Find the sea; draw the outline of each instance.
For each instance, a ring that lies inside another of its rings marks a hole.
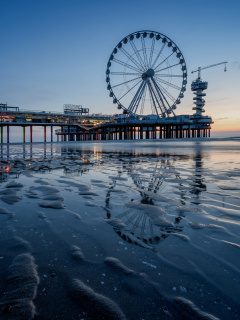
[[[160,140],[109,141],[88,142],[20,143],[1,144],[0,207],[0,319],[120,319],[139,320],[166,319],[183,320],[187,319],[234,320],[240,319],[240,141],[240,135],[223,133],[207,138]]]

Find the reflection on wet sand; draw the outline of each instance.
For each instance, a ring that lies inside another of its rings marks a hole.
[[[119,315],[122,310],[128,320],[134,320],[138,317],[151,320],[164,318],[185,319],[199,318],[218,319],[207,312],[225,320],[239,318],[239,263],[236,258],[239,247],[240,204],[239,191],[239,162],[235,161],[226,168],[225,164],[231,155],[223,152],[221,162],[215,152],[209,151],[200,145],[191,142],[189,148],[184,149],[155,144],[147,146],[143,143],[114,145],[108,144],[68,144],[1,146],[0,227],[0,256],[1,262],[0,279],[4,285],[4,290],[9,290],[5,280],[14,259],[22,254],[29,254],[38,265],[37,270],[40,281],[37,295],[34,301],[37,311],[36,319],[50,319],[61,316],[67,319],[66,310],[71,310],[71,318],[93,319],[100,302],[106,307],[112,305]],[[0,306],[10,311],[4,300],[0,295]],[[95,302],[95,308],[89,305],[92,298]],[[59,302],[63,302],[63,308],[59,312]],[[88,307],[82,303],[82,298],[86,299]]]

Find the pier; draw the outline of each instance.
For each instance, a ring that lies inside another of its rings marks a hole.
[[[64,112],[33,111],[21,110],[16,107],[9,107],[5,104],[0,104],[0,112],[1,144],[4,140],[3,128],[6,127],[6,142],[10,143],[11,127],[22,127],[22,143],[33,142],[33,137],[34,127],[43,127],[43,142],[47,142],[47,128],[50,128],[50,142],[53,142],[54,133],[57,137],[57,141],[85,141],[118,140],[167,139],[199,138],[204,137],[210,137],[210,132],[212,119],[207,116],[196,117],[195,115],[184,115],[161,118],[153,115],[145,116],[117,115],[88,114],[90,109],[78,108],[74,110],[65,106]],[[26,141],[26,130],[29,130],[29,141]]]

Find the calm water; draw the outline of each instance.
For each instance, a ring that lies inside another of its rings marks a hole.
[[[90,143],[66,143],[1,146],[2,172],[0,190],[0,244],[0,280],[3,290],[0,294],[0,302],[5,308],[4,317],[11,320],[11,310],[6,312],[4,293],[11,289],[6,279],[13,259],[20,254],[29,253],[35,260],[40,281],[36,297],[30,297],[36,307],[36,319],[119,319],[193,319],[205,319],[240,319],[240,258],[240,138],[212,139],[207,140],[161,141],[141,141]],[[79,279],[85,285],[73,286],[73,279]],[[106,311],[107,316],[97,315],[100,309]]]

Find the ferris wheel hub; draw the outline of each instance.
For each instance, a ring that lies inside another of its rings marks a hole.
[[[142,79],[145,80],[147,79],[148,78],[146,77],[151,78],[153,77],[155,73],[153,69],[149,68],[151,69],[149,69],[145,72],[142,74]]]
[[[148,77],[153,77],[155,73],[153,69],[149,68],[151,69],[148,69],[146,73]]]

